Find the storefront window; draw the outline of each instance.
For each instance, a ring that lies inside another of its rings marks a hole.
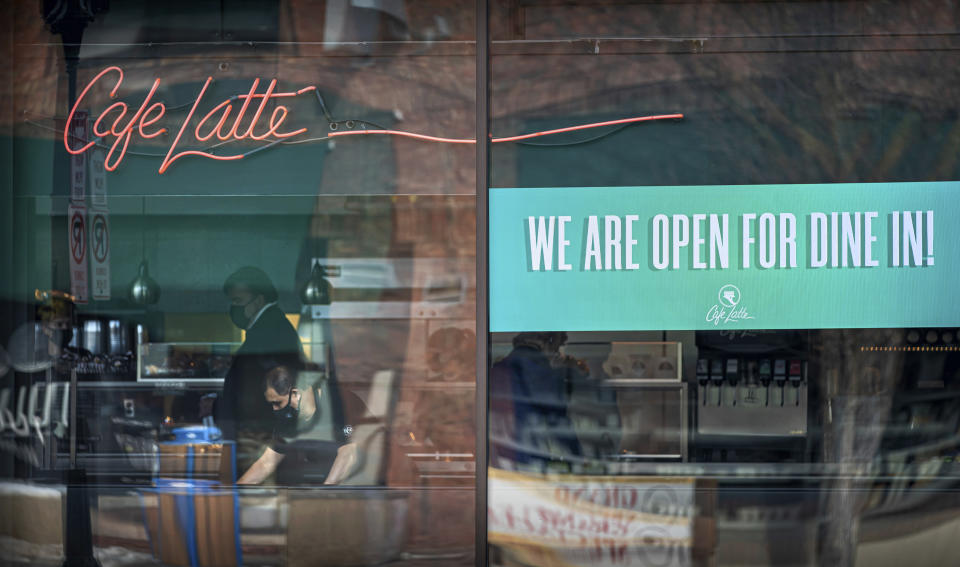
[[[206,566],[259,565],[551,566],[568,565],[947,565],[956,552],[960,384],[960,310],[955,306],[960,180],[958,7],[945,2],[711,2],[306,0],[62,1],[4,4],[0,108],[0,563],[14,565]]]
[[[952,562],[960,397],[959,312],[951,297],[957,257],[938,243],[954,239],[958,180],[956,97],[941,96],[958,88],[957,64],[956,9],[935,3],[567,2],[492,2],[491,95],[488,541],[491,565],[844,565],[947,564]],[[550,134],[516,141],[497,139],[531,131]]]
[[[3,451],[2,564],[82,564],[93,555],[104,565],[283,565],[472,564],[474,555],[476,227],[474,146],[426,142],[406,133],[472,139],[475,122],[475,8],[472,2],[195,1],[183,2],[20,2],[4,8],[6,61],[4,233],[2,364]]]

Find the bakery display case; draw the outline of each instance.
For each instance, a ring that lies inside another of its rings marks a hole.
[[[202,383],[217,384],[222,382],[230,367],[233,353],[242,343],[220,342],[159,342],[137,344],[137,382],[154,383],[168,381],[188,381],[192,383]]]
[[[616,340],[606,343],[570,343],[563,348],[566,355],[582,361],[590,371],[587,375],[572,382],[569,406],[570,417],[584,455],[606,463],[605,468],[610,474],[627,474],[639,463],[684,461],[687,454],[687,424],[686,385],[682,380],[682,343],[677,341],[645,341]]]

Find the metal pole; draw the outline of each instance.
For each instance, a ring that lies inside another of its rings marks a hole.
[[[76,371],[74,367],[71,371],[70,390],[70,469],[67,476],[66,509],[64,560],[63,567],[101,567],[93,554],[93,548],[89,498],[85,470],[77,466],[77,409],[79,396]]]
[[[64,527],[64,567],[101,567],[93,554],[90,506],[85,471],[77,466],[77,426],[78,390],[76,369],[72,367],[70,383],[70,469],[67,476],[65,522]],[[43,15],[52,32],[60,35],[62,40],[68,84],[68,113],[76,103],[77,75],[83,32],[88,22],[92,21],[95,15],[106,10],[107,0],[62,0],[43,3]],[[64,172],[69,172],[69,157],[58,151],[59,160]],[[61,173],[57,178],[65,178],[65,174]],[[70,187],[68,182],[60,188]],[[55,288],[60,282],[52,282]]]
[[[488,236],[489,137],[489,9],[488,0],[477,0],[476,12],[476,196],[477,231],[476,250],[476,381],[475,400],[476,422],[475,476],[476,480],[475,512],[476,520],[475,543],[475,564],[479,567],[485,567],[488,562],[487,523],[487,469],[488,369]]]
[[[71,369],[70,390],[70,416],[69,431],[70,435],[69,448],[69,459],[70,469],[77,469],[76,449],[77,441],[76,431],[77,419],[77,399],[78,395],[77,386],[77,377],[76,368]]]

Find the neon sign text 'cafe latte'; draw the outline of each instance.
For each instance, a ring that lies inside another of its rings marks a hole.
[[[134,136],[145,141],[167,133],[167,128],[157,125],[166,113],[168,107],[162,102],[152,100],[162,80],[157,78],[141,104],[127,119],[132,107],[124,102],[115,102],[102,111],[93,122],[93,140],[87,140],[70,134],[78,112],[91,88],[108,74],[117,73],[116,81],[110,91],[110,97],[115,98],[125,77],[122,68],[111,66],[99,72],[81,92],[71,110],[63,132],[63,144],[70,154],[79,155],[100,144],[101,140],[111,141],[104,163],[105,169],[113,172],[121,163]],[[253,79],[249,92],[230,97],[220,102],[199,119],[192,132],[194,142],[207,143],[215,137],[221,142],[215,145],[243,140],[263,141],[268,146],[308,132],[306,127],[288,131],[281,131],[290,111],[285,105],[277,104],[264,125],[260,124],[271,100],[294,97],[312,92],[319,96],[316,86],[308,86],[295,91],[276,91],[277,79],[272,79],[263,93],[259,93],[260,79]],[[197,149],[182,149],[181,143],[213,78],[208,76],[182,123],[159,168],[161,175],[177,160],[188,155],[223,161],[241,160],[251,152],[229,155],[220,155]],[[624,125],[650,121],[683,119],[683,114],[662,114],[626,118],[578,125],[505,137],[490,137],[490,143],[515,142],[532,138],[603,127]],[[406,137],[431,142],[459,144],[476,144],[476,139],[439,137],[397,130],[371,130],[364,127],[359,130],[331,132],[326,137],[377,134]],[[233,103],[243,101],[237,113],[233,115]]]
[[[247,139],[259,141],[278,141],[305,133],[307,128],[284,132],[280,131],[289,113],[287,106],[277,105],[270,115],[265,128],[258,128],[270,100],[297,96],[317,89],[314,85],[292,92],[276,92],[277,80],[273,78],[263,93],[258,93],[260,82],[258,78],[253,81],[248,93],[228,98],[215,106],[200,119],[192,133],[196,141],[208,143],[214,136],[221,141],[237,141]],[[152,100],[162,80],[158,78],[137,110],[126,120],[131,108],[126,102],[115,102],[102,111],[93,123],[93,134],[98,138],[112,141],[104,163],[107,171],[114,171],[123,160],[132,138],[152,139],[166,132],[167,128],[154,126],[166,113],[166,104]],[[162,175],[172,163],[183,157],[191,155],[224,161],[242,159],[244,154],[218,155],[199,150],[176,151],[213,78],[208,77],[180,127],[158,170]],[[115,73],[119,76],[110,92],[111,98],[115,98],[125,76],[119,67],[111,66],[97,74],[80,94],[71,110],[63,135],[64,144],[68,152],[75,155],[83,153],[97,144],[96,138],[79,147],[72,147],[69,138],[69,128],[79,107],[83,104],[88,91],[107,74]],[[233,116],[233,101],[243,101],[239,109]],[[247,116],[251,116],[245,129],[241,126]]]

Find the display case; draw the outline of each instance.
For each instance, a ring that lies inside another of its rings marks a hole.
[[[175,382],[214,386],[221,385],[231,365],[235,353],[242,343],[236,342],[147,342],[137,346],[137,382],[159,384]],[[301,340],[306,358],[322,366],[329,357],[329,346],[328,342]]]
[[[622,337],[606,335],[594,338],[584,334],[561,346],[559,352],[516,347],[513,336],[503,334],[491,345],[499,375],[491,403],[504,409],[491,415],[491,434],[495,461],[501,469],[541,472],[570,472],[574,474],[640,474],[662,463],[686,461],[688,452],[687,386],[682,375],[682,344],[678,341],[654,341],[632,340],[637,334],[620,333]],[[534,388],[538,388],[539,395],[528,395]]]
[[[242,343],[222,342],[164,342],[139,344],[137,352],[137,382],[154,383],[172,381],[188,381],[192,383],[221,383],[229,370],[232,359],[232,354]]]
[[[610,385],[640,385],[645,384],[675,385],[681,381],[682,342],[616,341],[610,344],[610,352],[603,364],[603,369],[607,376],[604,382]]]
[[[658,461],[684,461],[687,453],[687,424],[686,387],[682,379],[682,343],[674,341],[613,341],[597,343],[570,343],[564,347],[565,354],[583,362],[589,371],[586,379],[572,383],[570,405],[571,419],[583,450],[587,456],[605,461],[609,472],[629,472],[631,463]]]

